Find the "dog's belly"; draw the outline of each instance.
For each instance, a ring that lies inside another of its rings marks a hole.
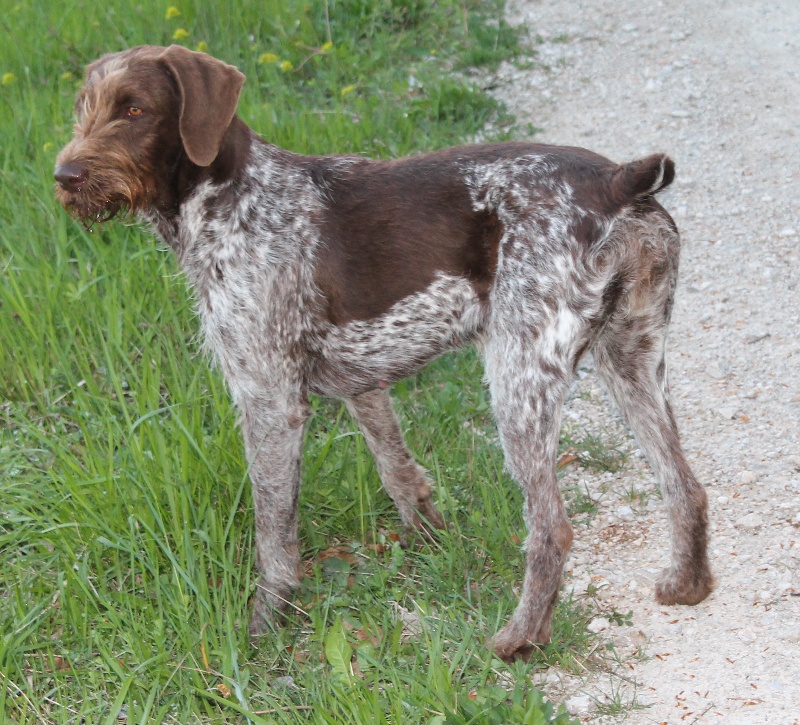
[[[429,287],[396,303],[384,314],[373,319],[352,321],[340,326],[331,325],[325,332],[314,357],[309,383],[312,392],[333,397],[349,397],[390,383],[414,373],[435,357],[453,348],[474,340],[484,326],[488,305],[480,300],[471,283],[463,278],[440,274]]]

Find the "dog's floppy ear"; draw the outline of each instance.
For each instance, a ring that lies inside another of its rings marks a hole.
[[[189,159],[199,166],[209,166],[217,156],[224,135],[234,116],[239,96],[245,77],[238,69],[206,54],[189,50],[181,46],[171,45],[159,58],[173,74],[179,90],[181,105],[179,123],[180,136]]]

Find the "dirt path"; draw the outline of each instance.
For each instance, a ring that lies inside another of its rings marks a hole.
[[[498,92],[519,116],[543,128],[536,140],[587,146],[619,161],[662,150],[677,160],[678,180],[662,200],[681,226],[684,242],[681,278],[670,343],[671,389],[685,445],[698,477],[706,484],[711,506],[712,562],[719,585],[709,600],[695,607],[658,607],[651,596],[654,577],[666,563],[666,529],[662,507],[647,468],[635,450],[625,472],[601,475],[572,470],[565,481],[582,487],[600,508],[588,527],[578,530],[567,585],[579,596],[590,592],[601,612],[591,626],[616,643],[622,662],[615,675],[594,673],[585,680],[550,671],[542,684],[588,722],[800,724],[800,266],[800,3],[795,0],[677,0],[637,3],[622,0],[515,0],[509,9],[509,21],[525,21],[536,39],[539,65],[528,70],[501,69]],[[577,430],[623,431],[606,404],[591,369],[585,371],[566,414]],[[614,624],[627,611],[633,611],[632,623]]]

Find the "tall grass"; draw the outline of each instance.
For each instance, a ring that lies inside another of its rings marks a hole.
[[[522,570],[520,494],[503,473],[475,354],[446,358],[395,390],[411,446],[431,470],[449,527],[437,543],[406,552],[397,543],[398,518],[382,490],[364,443],[336,402],[314,400],[315,414],[307,438],[300,525],[307,575],[286,623],[254,648],[247,640],[248,600],[254,589],[251,500],[241,444],[224,385],[198,353],[192,303],[172,260],[141,229],[116,223],[88,232],[56,206],[51,195],[54,154],[71,136],[71,107],[84,64],[102,54],[140,43],[198,46],[240,67],[249,76],[238,112],[269,140],[299,152],[357,152],[391,157],[467,140],[491,123],[500,137],[510,129],[502,107],[449,72],[471,63],[493,64],[520,51],[516,33],[500,20],[502,7],[460,0],[380,0],[177,2],[173,11],[164,3],[24,0],[6,9],[0,22],[0,388],[0,719],[15,723],[213,722],[446,723],[564,722],[528,683],[531,668],[550,663],[570,664],[582,648],[581,610],[567,601],[557,614],[555,641],[532,664],[502,665],[484,645],[512,611]]]

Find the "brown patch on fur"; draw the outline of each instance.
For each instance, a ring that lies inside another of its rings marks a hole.
[[[493,280],[502,226],[494,213],[474,210],[467,189],[458,174],[459,156],[457,152],[441,152],[390,162],[359,160],[335,171],[326,167],[326,159],[312,161],[310,171],[324,191],[325,209],[319,222],[326,243],[319,253],[320,264],[316,267],[315,280],[327,300],[329,320],[335,324],[373,318],[385,312],[396,302],[428,287],[438,272],[469,278],[480,298],[485,299]]]

